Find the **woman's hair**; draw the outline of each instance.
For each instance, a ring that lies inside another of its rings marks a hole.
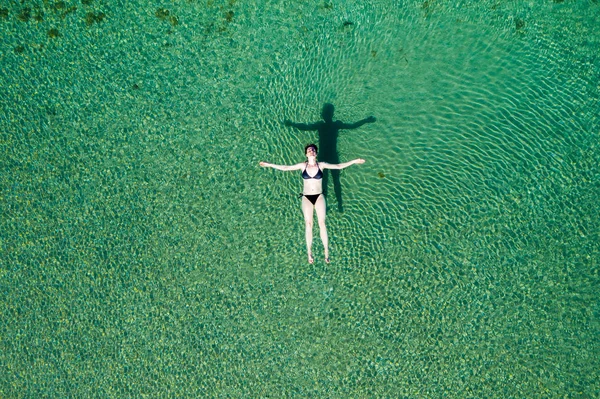
[[[314,144],[311,143],[311,144],[306,145],[304,149],[304,153],[306,154],[306,151],[309,149],[307,148],[313,147],[318,154],[318,147]]]

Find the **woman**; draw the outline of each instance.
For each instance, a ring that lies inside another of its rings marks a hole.
[[[265,167],[269,167],[283,171],[302,170],[302,177],[304,181],[304,187],[302,195],[302,209],[305,220],[305,228],[306,242],[308,254],[308,262],[312,264],[314,261],[311,250],[312,246],[312,238],[313,216],[314,210],[316,210],[320,231],[320,236],[324,246],[324,252],[326,264],[330,262],[328,247],[328,237],[325,223],[326,205],[322,187],[323,170],[327,169],[340,170],[354,164],[361,164],[366,161],[363,159],[356,159],[348,162],[337,164],[330,164],[323,162],[319,163],[316,161],[318,148],[315,144],[310,144],[305,147],[305,153],[307,158],[306,162],[293,165],[277,165],[264,162],[260,162],[260,166]]]

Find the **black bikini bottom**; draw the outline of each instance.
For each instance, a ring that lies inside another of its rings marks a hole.
[[[315,205],[317,200],[322,194],[311,195],[307,195],[303,194],[301,195],[305,197],[314,205]]]

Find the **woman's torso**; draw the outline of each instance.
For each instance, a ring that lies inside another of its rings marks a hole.
[[[322,183],[323,173],[318,164],[312,165],[307,164],[306,162],[306,166],[302,173],[303,180],[304,184],[303,194],[313,195],[322,193]]]

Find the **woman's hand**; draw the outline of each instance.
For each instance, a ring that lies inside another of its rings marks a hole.
[[[365,160],[363,159],[359,159],[361,158],[355,160],[356,165],[357,164],[361,164],[365,163]]]
[[[261,167],[267,167],[270,165],[266,162],[261,161],[259,164]]]

